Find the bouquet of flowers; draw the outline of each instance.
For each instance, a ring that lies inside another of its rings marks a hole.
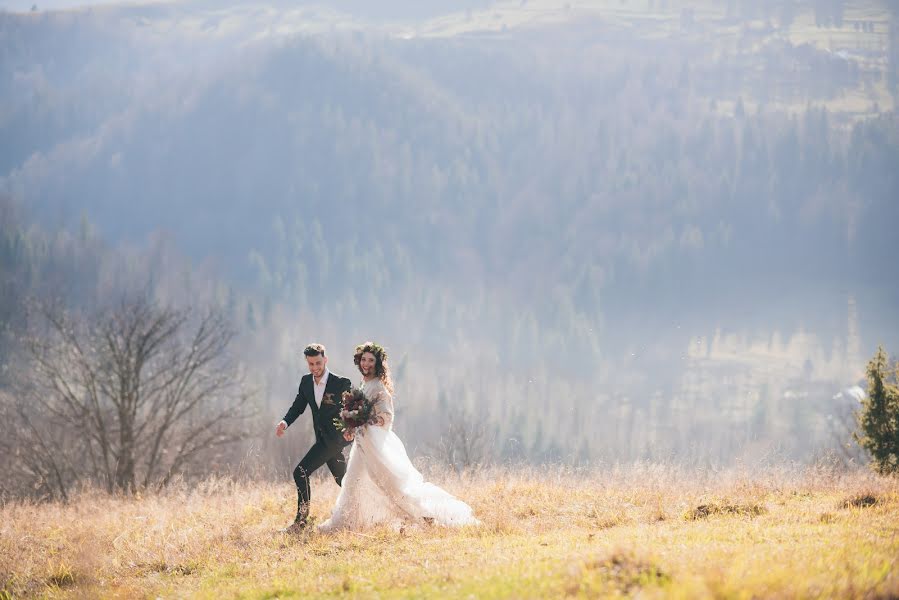
[[[365,397],[361,389],[357,388],[353,388],[343,393],[339,417],[334,419],[334,424],[339,431],[344,431],[365,425],[373,421],[374,414],[372,402]]]

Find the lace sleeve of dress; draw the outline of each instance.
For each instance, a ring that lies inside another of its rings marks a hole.
[[[375,395],[375,401],[374,410],[376,417],[382,417],[384,422],[384,426],[390,426],[393,420],[394,411],[393,406],[392,397],[386,389],[380,389]]]

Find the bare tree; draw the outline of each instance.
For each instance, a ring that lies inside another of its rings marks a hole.
[[[213,452],[246,437],[241,425],[250,412],[241,374],[226,352],[234,333],[216,311],[196,317],[191,310],[159,307],[145,298],[121,302],[90,317],[77,317],[58,309],[42,307],[38,310],[43,326],[40,333],[27,339],[30,366],[17,378],[15,398],[17,457],[20,472],[35,477],[35,486],[63,499],[72,483],[88,479],[101,483],[108,491],[129,491],[153,485],[163,485],[190,465],[198,465]]]
[[[841,400],[841,402],[835,402],[825,420],[832,456],[844,468],[865,464],[868,460],[862,448],[855,440],[853,436],[857,428],[856,409],[859,401],[841,392],[834,400]]]
[[[79,456],[77,438],[73,438],[70,431],[62,428],[55,428],[49,420],[41,418],[39,405],[27,410],[27,403],[7,393],[0,393],[0,420],[4,428],[0,437],[0,455],[5,457],[0,469],[0,500],[12,496],[33,495],[41,497],[56,497],[67,500],[68,490],[76,478],[70,466],[73,458]]]
[[[486,422],[478,418],[466,409],[453,405],[446,414],[445,428],[438,443],[431,448],[436,458],[449,465],[458,471],[481,464],[487,461],[491,445]]]

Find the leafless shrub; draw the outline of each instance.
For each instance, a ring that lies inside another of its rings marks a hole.
[[[853,435],[857,428],[857,423],[855,411],[857,402],[835,405],[825,421],[831,443],[830,449],[825,458],[836,466],[844,468],[850,468],[868,463],[868,459],[864,451],[854,439]]]
[[[438,443],[432,445],[431,450],[437,459],[450,466],[458,472],[479,465],[485,464],[489,459],[492,445],[486,421],[482,420],[465,408],[455,407],[449,409],[446,415],[445,426]]]
[[[250,413],[241,373],[229,358],[228,347],[233,335],[226,321],[214,311],[197,317],[191,310],[160,307],[144,298],[126,300],[87,317],[44,305],[37,307],[38,327],[26,341],[29,364],[15,377],[13,394],[4,396],[0,412],[15,423],[2,443],[5,454],[11,457],[10,477],[29,486],[30,495],[66,498],[71,488],[79,482],[94,482],[109,491],[129,492],[154,485],[165,485],[173,476],[214,457],[216,452],[243,438],[242,423]]]

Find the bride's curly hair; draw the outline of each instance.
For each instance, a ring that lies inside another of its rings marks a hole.
[[[386,350],[378,344],[370,341],[367,341],[356,346],[354,356],[354,363],[361,372],[361,359],[364,353],[370,353],[374,355],[375,359],[375,376],[379,378],[392,396],[394,389],[389,367],[388,362],[388,356]]]

